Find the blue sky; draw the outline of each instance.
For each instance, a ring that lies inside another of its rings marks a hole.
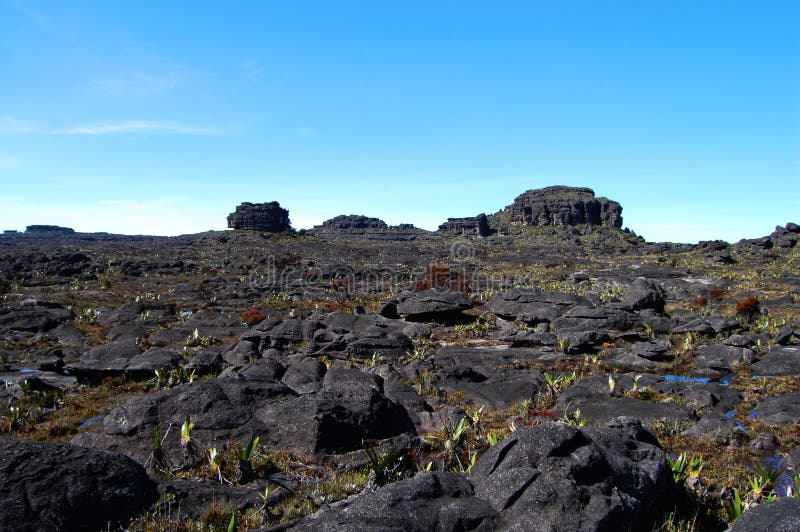
[[[309,227],[337,214],[359,213],[433,229],[447,218],[499,211],[524,190],[557,184],[585,186],[624,205],[624,224],[649,240],[695,241],[713,238],[732,240],[769,234],[776,225],[800,219],[800,1],[692,1],[360,2],[48,1],[0,0],[0,229],[21,229],[33,223],[53,223],[85,231],[173,234],[225,228],[225,217],[240,201],[278,201],[289,210],[294,227]]]

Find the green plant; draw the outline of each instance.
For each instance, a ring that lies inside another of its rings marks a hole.
[[[382,364],[383,360],[383,356],[382,354],[378,352],[374,352],[371,357],[367,360],[367,363],[369,367],[374,367],[379,365]]]
[[[235,508],[232,512],[230,520],[228,525],[227,532],[236,532],[236,513]]]
[[[557,345],[560,352],[565,353],[566,353],[570,345],[570,339],[565,337],[559,337],[561,336],[557,337]]]
[[[378,454],[371,448],[365,447],[364,450],[369,460],[369,466],[373,480],[377,486],[382,486],[402,478],[409,473],[413,472],[413,462],[407,453],[394,450],[390,452]]]
[[[220,483],[230,483],[222,476],[222,457],[216,448],[212,447],[213,448],[208,449],[207,454],[209,466],[211,473],[216,475]]]
[[[748,509],[749,505],[742,500],[738,488],[732,488],[732,495],[730,499],[726,500],[724,504],[729,523],[733,523],[737,519]]]
[[[185,467],[192,468],[196,466],[200,459],[200,453],[198,445],[192,436],[192,432],[195,425],[191,421],[189,416],[187,415],[181,427],[181,434],[180,441],[183,454]]]
[[[616,388],[617,380],[614,376],[613,374],[609,374],[608,377],[609,395],[613,395]]]
[[[238,467],[240,475],[239,482],[244,484],[253,479],[254,475],[252,464],[252,459],[258,447],[259,440],[259,436],[253,436],[245,447],[241,448],[238,453]]]
[[[570,408],[572,403],[571,402],[564,406],[562,417],[558,420],[569,425],[577,427],[581,427],[585,425],[586,421],[582,416],[580,408],[576,408],[570,412]]]
[[[145,463],[145,468],[155,473],[168,473],[170,469],[168,458],[163,448],[163,443],[167,436],[171,428],[171,424],[165,433],[162,434],[162,427],[160,423],[155,428],[151,452]]]

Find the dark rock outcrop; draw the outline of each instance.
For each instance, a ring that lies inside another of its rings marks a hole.
[[[787,497],[783,497],[771,503],[758,505],[744,513],[734,522],[729,532],[792,532],[800,530],[800,499]]]
[[[485,214],[480,214],[474,217],[456,218],[448,218],[447,222],[440,225],[438,229],[439,232],[451,235],[472,236],[478,236],[482,237],[489,236],[492,232]]]
[[[244,366],[228,369],[217,378],[185,384],[144,396],[132,398],[110,412],[103,420],[101,430],[80,434],[72,440],[75,444],[123,452],[144,463],[151,451],[153,437],[158,426],[173,425],[173,430],[167,435],[163,448],[171,464],[182,464],[178,427],[188,415],[194,424],[193,436],[201,447],[221,446],[232,439],[245,442],[253,435],[259,435],[265,448],[286,450],[304,455],[340,453],[361,449],[365,441],[376,441],[398,437],[415,437],[417,432],[405,409],[384,395],[382,377],[362,373],[356,370],[332,369],[327,372],[318,391],[301,395],[278,380],[287,370],[272,359],[263,358]]]
[[[463,293],[455,291],[448,291],[429,290],[415,293],[400,302],[397,306],[397,312],[410,321],[419,321],[423,322],[441,320],[448,321],[456,318],[461,315],[462,311],[472,308],[472,304]]]
[[[25,235],[57,236],[70,235],[75,233],[74,229],[66,227],[51,225],[31,225],[26,227]]]
[[[564,424],[550,422],[537,426],[519,428],[511,437],[489,449],[477,462],[471,472],[476,495],[487,500],[501,516],[499,529],[535,531],[568,530],[648,530],[669,503],[674,486],[664,454],[655,438],[637,419],[621,417],[611,421],[604,428],[580,429]]]
[[[594,191],[588,188],[557,186],[553,186],[540,189],[530,190],[517,197],[512,205],[506,208],[506,212],[510,213],[510,224],[515,225],[550,226],[577,225],[582,224],[607,226],[617,228],[622,228],[622,208],[620,204],[603,197],[595,197]]]
[[[270,232],[278,232],[290,230],[289,211],[280,207],[279,202],[273,201],[274,202],[256,204],[247,202],[242,203],[237,207],[235,212],[228,215],[227,220],[229,228],[244,230],[254,230]]]
[[[567,293],[553,292],[543,292],[533,289],[514,289],[495,295],[488,303],[489,308],[497,315],[508,320],[520,320],[528,324],[547,323],[561,316],[572,308],[579,306],[592,308],[593,304],[586,298]]]
[[[384,221],[377,218],[368,217],[363,215],[340,215],[331,219],[324,221],[322,225],[316,228],[325,231],[332,231],[336,232],[340,231],[363,230],[384,230],[388,229],[388,225]]]
[[[446,472],[422,473],[411,479],[399,481],[372,492],[366,491],[360,495],[333,505],[286,529],[296,531],[360,532],[365,531],[431,531],[435,530],[484,531],[496,530],[497,512],[485,501],[474,496],[473,486],[467,478],[459,474]]]
[[[65,444],[10,441],[1,441],[0,446],[0,509],[0,530],[31,531],[84,530],[105,530],[110,523],[114,529],[145,510],[158,499],[156,485],[148,477],[143,467],[126,456]]]

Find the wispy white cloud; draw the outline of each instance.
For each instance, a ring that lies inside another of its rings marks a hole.
[[[251,59],[240,62],[239,66],[244,72],[247,76],[254,77],[260,77],[264,71],[260,61],[261,60]]]
[[[177,122],[138,120],[128,121],[82,125],[53,130],[51,134],[70,135],[98,135],[132,133],[181,134],[208,135],[216,135],[225,133],[224,128],[190,126]]]
[[[125,96],[129,95],[144,96],[165,92],[174,88],[182,81],[183,75],[173,72],[157,75],[153,75],[134,72],[120,75],[97,78],[91,81],[90,89],[93,93],[111,96]]]
[[[295,134],[300,137],[307,138],[313,137],[318,135],[317,131],[313,127],[309,126],[301,126],[295,129]]]
[[[48,135],[102,135],[125,134],[174,134],[197,135],[223,135],[229,130],[223,127],[197,126],[184,124],[180,122],[152,120],[134,120],[86,124],[63,127],[46,127],[33,122],[20,120],[9,117],[0,117],[0,134],[11,135],[27,135],[31,134]]]

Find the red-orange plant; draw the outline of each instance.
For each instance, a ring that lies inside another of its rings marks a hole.
[[[749,322],[757,315],[760,313],[760,304],[758,298],[753,296],[740,301],[736,306],[736,314],[740,316]]]
[[[249,327],[256,325],[261,322],[266,318],[262,313],[256,310],[250,310],[243,313],[242,316],[242,321]]]

